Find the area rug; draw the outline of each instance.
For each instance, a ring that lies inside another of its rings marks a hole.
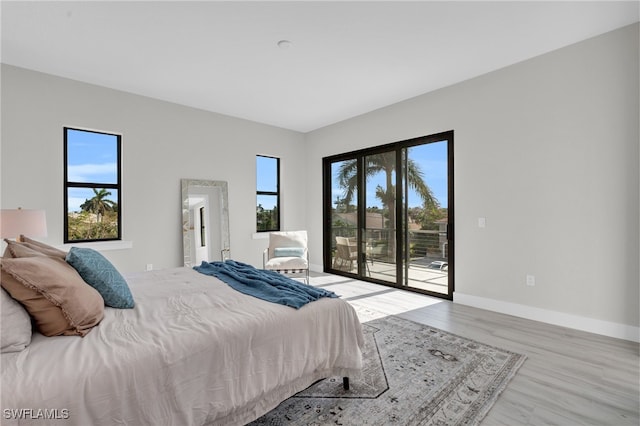
[[[350,379],[350,390],[343,390],[342,377],[333,377],[320,381],[285,401],[276,408],[251,424],[256,425],[430,425],[477,425],[485,416],[500,394],[525,360],[525,356],[464,338],[438,329],[393,316],[387,316],[362,323],[365,336],[364,367],[361,377]]]

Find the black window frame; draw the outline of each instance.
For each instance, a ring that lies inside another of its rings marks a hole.
[[[260,233],[263,232],[276,232],[281,230],[280,187],[281,189],[280,180],[280,158],[272,156],[257,154],[256,156],[256,176],[258,174],[257,165],[257,161],[258,157],[267,158],[276,160],[276,191],[261,191],[258,187],[258,178],[256,177],[256,232]],[[258,222],[257,212],[258,202],[258,197],[261,195],[276,196],[276,204],[274,208],[276,211],[276,226],[272,229],[258,229]]]
[[[115,241],[122,240],[122,166],[122,135],[118,133],[88,129],[77,127],[69,127],[65,126],[63,129],[63,164],[64,168],[63,179],[63,216],[64,220],[63,239],[65,244],[70,243],[96,242],[107,241]],[[117,223],[117,237],[111,238],[91,239],[69,240],[69,233],[68,206],[68,192],[69,188],[74,188],[113,189],[117,191],[117,204],[118,208]],[[117,155],[117,181],[115,184],[111,183],[89,182],[76,182],[68,180],[68,130],[107,135],[116,137]]]

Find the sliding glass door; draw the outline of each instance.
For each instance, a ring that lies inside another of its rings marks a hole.
[[[324,245],[324,267],[325,271],[452,299],[453,286],[453,131],[430,136],[325,158],[323,162],[324,184],[324,218],[325,222]]]

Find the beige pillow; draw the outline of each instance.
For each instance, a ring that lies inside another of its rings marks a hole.
[[[29,257],[40,256],[44,256],[46,255],[37,250],[29,247],[24,243],[13,241],[14,240],[5,239],[4,241],[8,244],[5,250],[4,257],[13,258]]]
[[[58,257],[64,260],[66,256],[66,252],[46,244],[32,239],[23,235],[20,235],[21,242],[27,247],[37,251],[47,256]]]
[[[24,306],[34,320],[37,328],[44,336],[67,335],[85,335],[102,320],[104,312],[104,301],[96,290],[84,282],[76,270],[61,259],[43,256],[12,258],[0,258],[1,278],[1,285],[10,295]]]

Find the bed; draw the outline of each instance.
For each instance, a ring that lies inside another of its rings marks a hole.
[[[238,292],[217,278],[201,274],[190,268],[180,268],[131,274],[125,277],[136,306],[132,309],[104,308],[103,319],[84,336],[60,336],[50,337],[34,332],[29,345],[20,352],[2,353],[2,424],[127,425],[238,425],[252,421],[319,379],[332,376],[352,377],[361,371],[363,340],[361,327],[354,309],[340,298],[322,298],[297,309],[269,302]]]

